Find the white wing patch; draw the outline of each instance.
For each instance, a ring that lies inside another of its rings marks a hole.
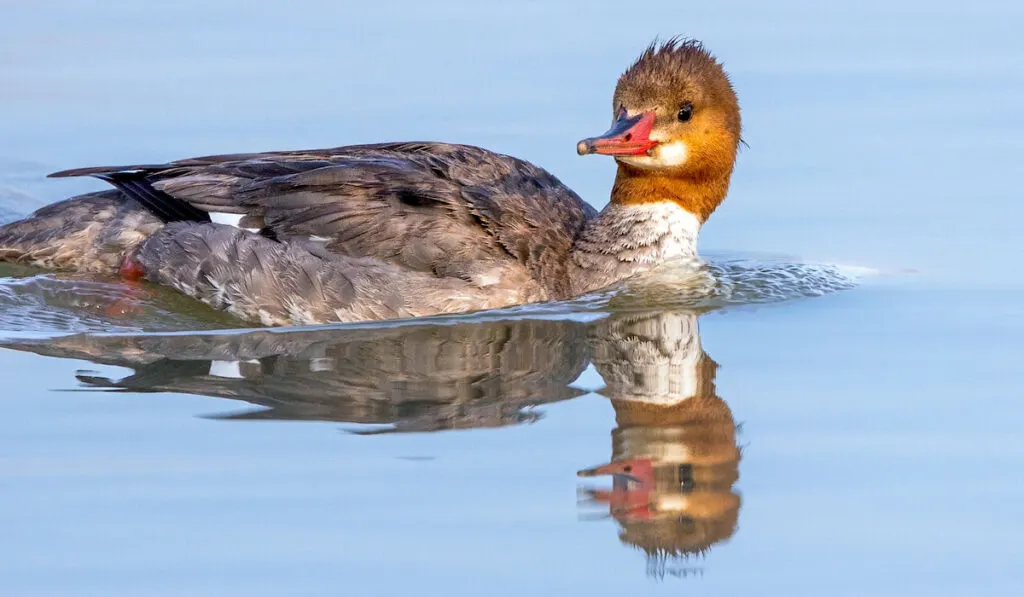
[[[211,361],[209,372],[210,376],[215,377],[241,379],[245,377],[241,371],[241,363],[250,363],[259,364],[259,360],[248,360],[244,361]]]
[[[237,214],[218,212],[209,212],[212,223],[226,225],[250,231],[251,232],[258,232],[259,228],[241,228],[241,220],[246,216],[243,214]]]
[[[234,227],[240,227],[240,222],[244,215],[245,214],[234,214],[218,212],[209,212],[209,215],[213,223],[228,225]]]

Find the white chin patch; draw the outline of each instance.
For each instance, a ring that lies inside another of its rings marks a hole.
[[[668,143],[660,143],[649,156],[621,156],[617,158],[623,162],[633,166],[645,168],[663,168],[680,166],[686,162],[688,155],[688,150],[686,144],[681,141],[675,141]]]
[[[654,153],[659,166],[668,167],[681,165],[686,162],[688,155],[688,149],[685,143],[681,141],[676,141],[659,145]]]

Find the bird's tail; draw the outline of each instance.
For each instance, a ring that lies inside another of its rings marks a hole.
[[[78,196],[46,206],[23,219],[0,226],[0,261],[16,262],[38,267],[97,273],[112,273],[117,271],[126,255],[164,225],[161,220],[135,201],[129,200],[122,192],[112,190]]]

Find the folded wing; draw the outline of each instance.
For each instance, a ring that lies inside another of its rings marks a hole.
[[[205,220],[190,213],[234,214],[242,227],[260,229],[264,236],[286,242],[312,240],[334,255],[363,258],[439,278],[455,278],[481,288],[504,285],[535,286],[549,298],[562,298],[568,294],[566,269],[569,250],[593,209],[549,173],[529,163],[474,147],[434,143],[394,143],[319,150],[213,156],[163,164],[71,170],[53,176],[96,176],[112,182],[146,207],[163,197],[171,220]],[[133,188],[117,183],[116,178],[132,181]]]

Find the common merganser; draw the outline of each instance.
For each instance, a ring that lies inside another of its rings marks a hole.
[[[675,39],[651,46],[620,76],[613,98],[613,125],[605,134],[578,142],[578,153],[614,156],[619,167],[608,205],[599,213],[551,174],[525,161],[472,146],[427,142],[386,143],[317,150],[210,156],[161,164],[76,169],[55,173],[51,177],[94,176],[117,189],[79,196],[43,208],[23,220],[0,227],[0,259],[49,268],[109,273],[169,286],[235,316],[266,325],[305,324],[412,317],[487,309],[580,296],[642,273],[670,259],[696,257],[697,231],[726,196],[740,138],[740,116],[736,95],[722,66],[698,41]]]

